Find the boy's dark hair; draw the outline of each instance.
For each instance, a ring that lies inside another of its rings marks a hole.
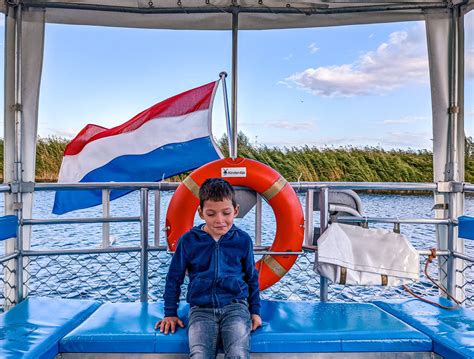
[[[201,210],[204,206],[204,202],[208,200],[219,202],[225,199],[231,199],[234,209],[237,205],[235,198],[235,191],[231,184],[225,180],[221,178],[209,178],[204,182],[200,188],[199,193],[199,197]]]

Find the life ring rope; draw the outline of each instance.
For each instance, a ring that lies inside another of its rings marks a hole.
[[[266,191],[261,194],[268,201],[269,201],[279,193],[284,187],[287,183],[286,179],[284,179],[281,175]]]
[[[200,186],[192,179],[190,175],[189,175],[182,182],[185,187],[197,198],[199,198],[199,194]]]
[[[265,263],[275,274],[281,278],[282,277],[288,272],[278,261],[270,255],[264,255],[262,259],[263,263]]]

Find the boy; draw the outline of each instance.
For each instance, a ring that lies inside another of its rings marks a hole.
[[[190,358],[215,358],[217,350],[217,342],[221,337],[226,358],[249,358],[250,331],[259,327],[262,322],[259,315],[260,303],[258,281],[258,273],[255,267],[252,241],[248,234],[232,225],[240,207],[236,204],[234,189],[228,182],[220,178],[206,179],[199,191],[200,205],[197,212],[206,223],[195,227],[180,238],[167,275],[164,297],[165,303],[165,318],[157,322],[155,328],[166,334],[175,332],[177,325],[184,328],[184,324],[177,316],[177,311],[180,293],[180,288],[187,270],[189,278],[187,301],[190,305],[190,315],[188,329]]]

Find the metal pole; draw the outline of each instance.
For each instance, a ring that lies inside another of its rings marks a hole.
[[[227,136],[228,142],[229,155],[234,152],[233,147],[233,137],[230,117],[228,99],[226,81],[227,73],[222,71],[219,75],[220,79],[221,77],[223,93],[224,105],[226,121]]]
[[[315,5],[310,7],[305,6],[304,11],[297,6],[248,6],[240,7],[239,11],[244,13],[257,14],[295,14],[300,15],[304,13],[308,15],[317,14],[323,14],[327,15],[336,14],[369,13],[385,11],[407,11],[407,18],[399,21],[410,20],[410,12],[406,10],[416,10],[420,12],[428,10],[445,9],[447,5],[443,3],[425,3],[427,4],[418,3],[408,4],[379,4],[367,6],[343,6],[334,8]],[[227,6],[190,6],[168,7],[146,7],[118,6],[102,4],[92,4],[57,2],[49,2],[34,0],[23,0],[30,8],[76,9],[80,10],[105,11],[113,11],[122,13],[143,14],[200,14],[229,13],[235,11],[235,5]],[[235,0],[231,3],[237,2]]]
[[[157,247],[160,245],[160,228],[161,206],[161,191],[155,189],[154,194],[154,242],[154,246]]]
[[[319,196],[320,221],[320,234],[324,233],[328,226],[328,219],[329,221],[328,212],[328,195],[329,191],[328,188],[321,188]],[[328,280],[324,277],[320,276],[320,301],[324,302],[328,301]]]
[[[314,190],[310,189],[306,192],[305,205],[305,244],[309,246],[309,245],[313,245],[314,229],[313,220],[314,198]]]
[[[237,156],[237,138],[238,134],[237,125],[237,83],[238,67],[237,69],[238,61],[238,13],[235,9],[232,13],[232,127],[232,143],[230,157],[234,160]]]
[[[107,219],[110,218],[110,190],[108,189],[103,189],[102,192],[102,204],[103,218]],[[110,225],[107,221],[102,224],[102,248],[106,248],[109,247],[110,243]]]
[[[256,201],[255,220],[255,246],[261,246],[262,232],[261,234],[262,226],[262,200],[261,196],[257,193],[256,195],[257,203]]]
[[[15,102],[14,106],[15,114],[15,132],[14,171],[14,179],[18,186],[18,191],[16,195],[16,200],[14,204],[15,212],[21,224],[23,217],[22,207],[23,205],[23,200],[21,184],[22,184],[22,124],[23,120],[22,105],[22,90],[21,86],[22,82],[22,4],[20,3],[16,6],[15,39],[15,72],[16,76],[15,83]],[[19,254],[17,258],[16,291],[16,297],[17,303],[21,302],[24,296],[23,279],[23,227],[21,225],[18,231],[16,244]]]
[[[450,53],[450,96],[449,113],[448,142],[449,146],[448,151],[448,158],[446,172],[446,181],[455,181],[459,179],[458,157],[457,132],[459,110],[458,101],[458,81],[459,71],[458,67],[459,31],[458,27],[459,17],[459,7],[454,7],[451,12],[451,30]],[[447,289],[450,294],[456,298],[456,259],[453,255],[449,255],[447,261]],[[456,217],[457,208],[456,210],[457,199],[455,193],[449,191],[448,196],[448,219],[453,221]],[[448,227],[448,250],[452,253],[457,251],[457,237],[454,230],[454,227],[451,223]]]
[[[140,190],[140,197],[141,211],[140,215],[141,219],[140,232],[141,236],[140,279],[140,302],[148,302],[148,189],[144,188]]]
[[[457,27],[458,20],[457,16],[459,8],[452,8],[451,17],[451,30],[449,74],[449,101],[448,118],[449,122],[448,131],[448,146],[446,170],[446,181],[454,181],[458,175],[457,156],[457,143],[456,139],[457,131],[457,125],[459,109],[458,102],[458,57],[457,55],[459,46],[458,41],[459,41],[458,26]]]
[[[447,248],[450,254],[447,258],[447,290],[449,294],[456,298],[455,294],[456,290],[455,284],[456,282],[456,258],[452,255],[456,250],[455,246],[454,233],[454,227],[451,222],[448,226],[448,244]],[[451,207],[452,207],[450,202],[448,211],[450,217],[452,212]],[[453,197],[450,194],[449,198]]]

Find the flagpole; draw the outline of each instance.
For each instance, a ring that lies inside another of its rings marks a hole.
[[[232,146],[229,148],[231,149],[230,156],[234,160],[237,156],[237,92],[237,71],[238,49],[238,10],[234,9],[232,13],[232,123],[231,127],[232,131]]]
[[[227,134],[228,144],[229,154],[230,156],[232,152],[233,154],[232,146],[233,142],[233,138],[231,124],[229,110],[228,98],[227,91],[226,81],[227,73],[224,71],[219,74],[219,76],[222,82],[223,93],[224,105],[226,121]]]

